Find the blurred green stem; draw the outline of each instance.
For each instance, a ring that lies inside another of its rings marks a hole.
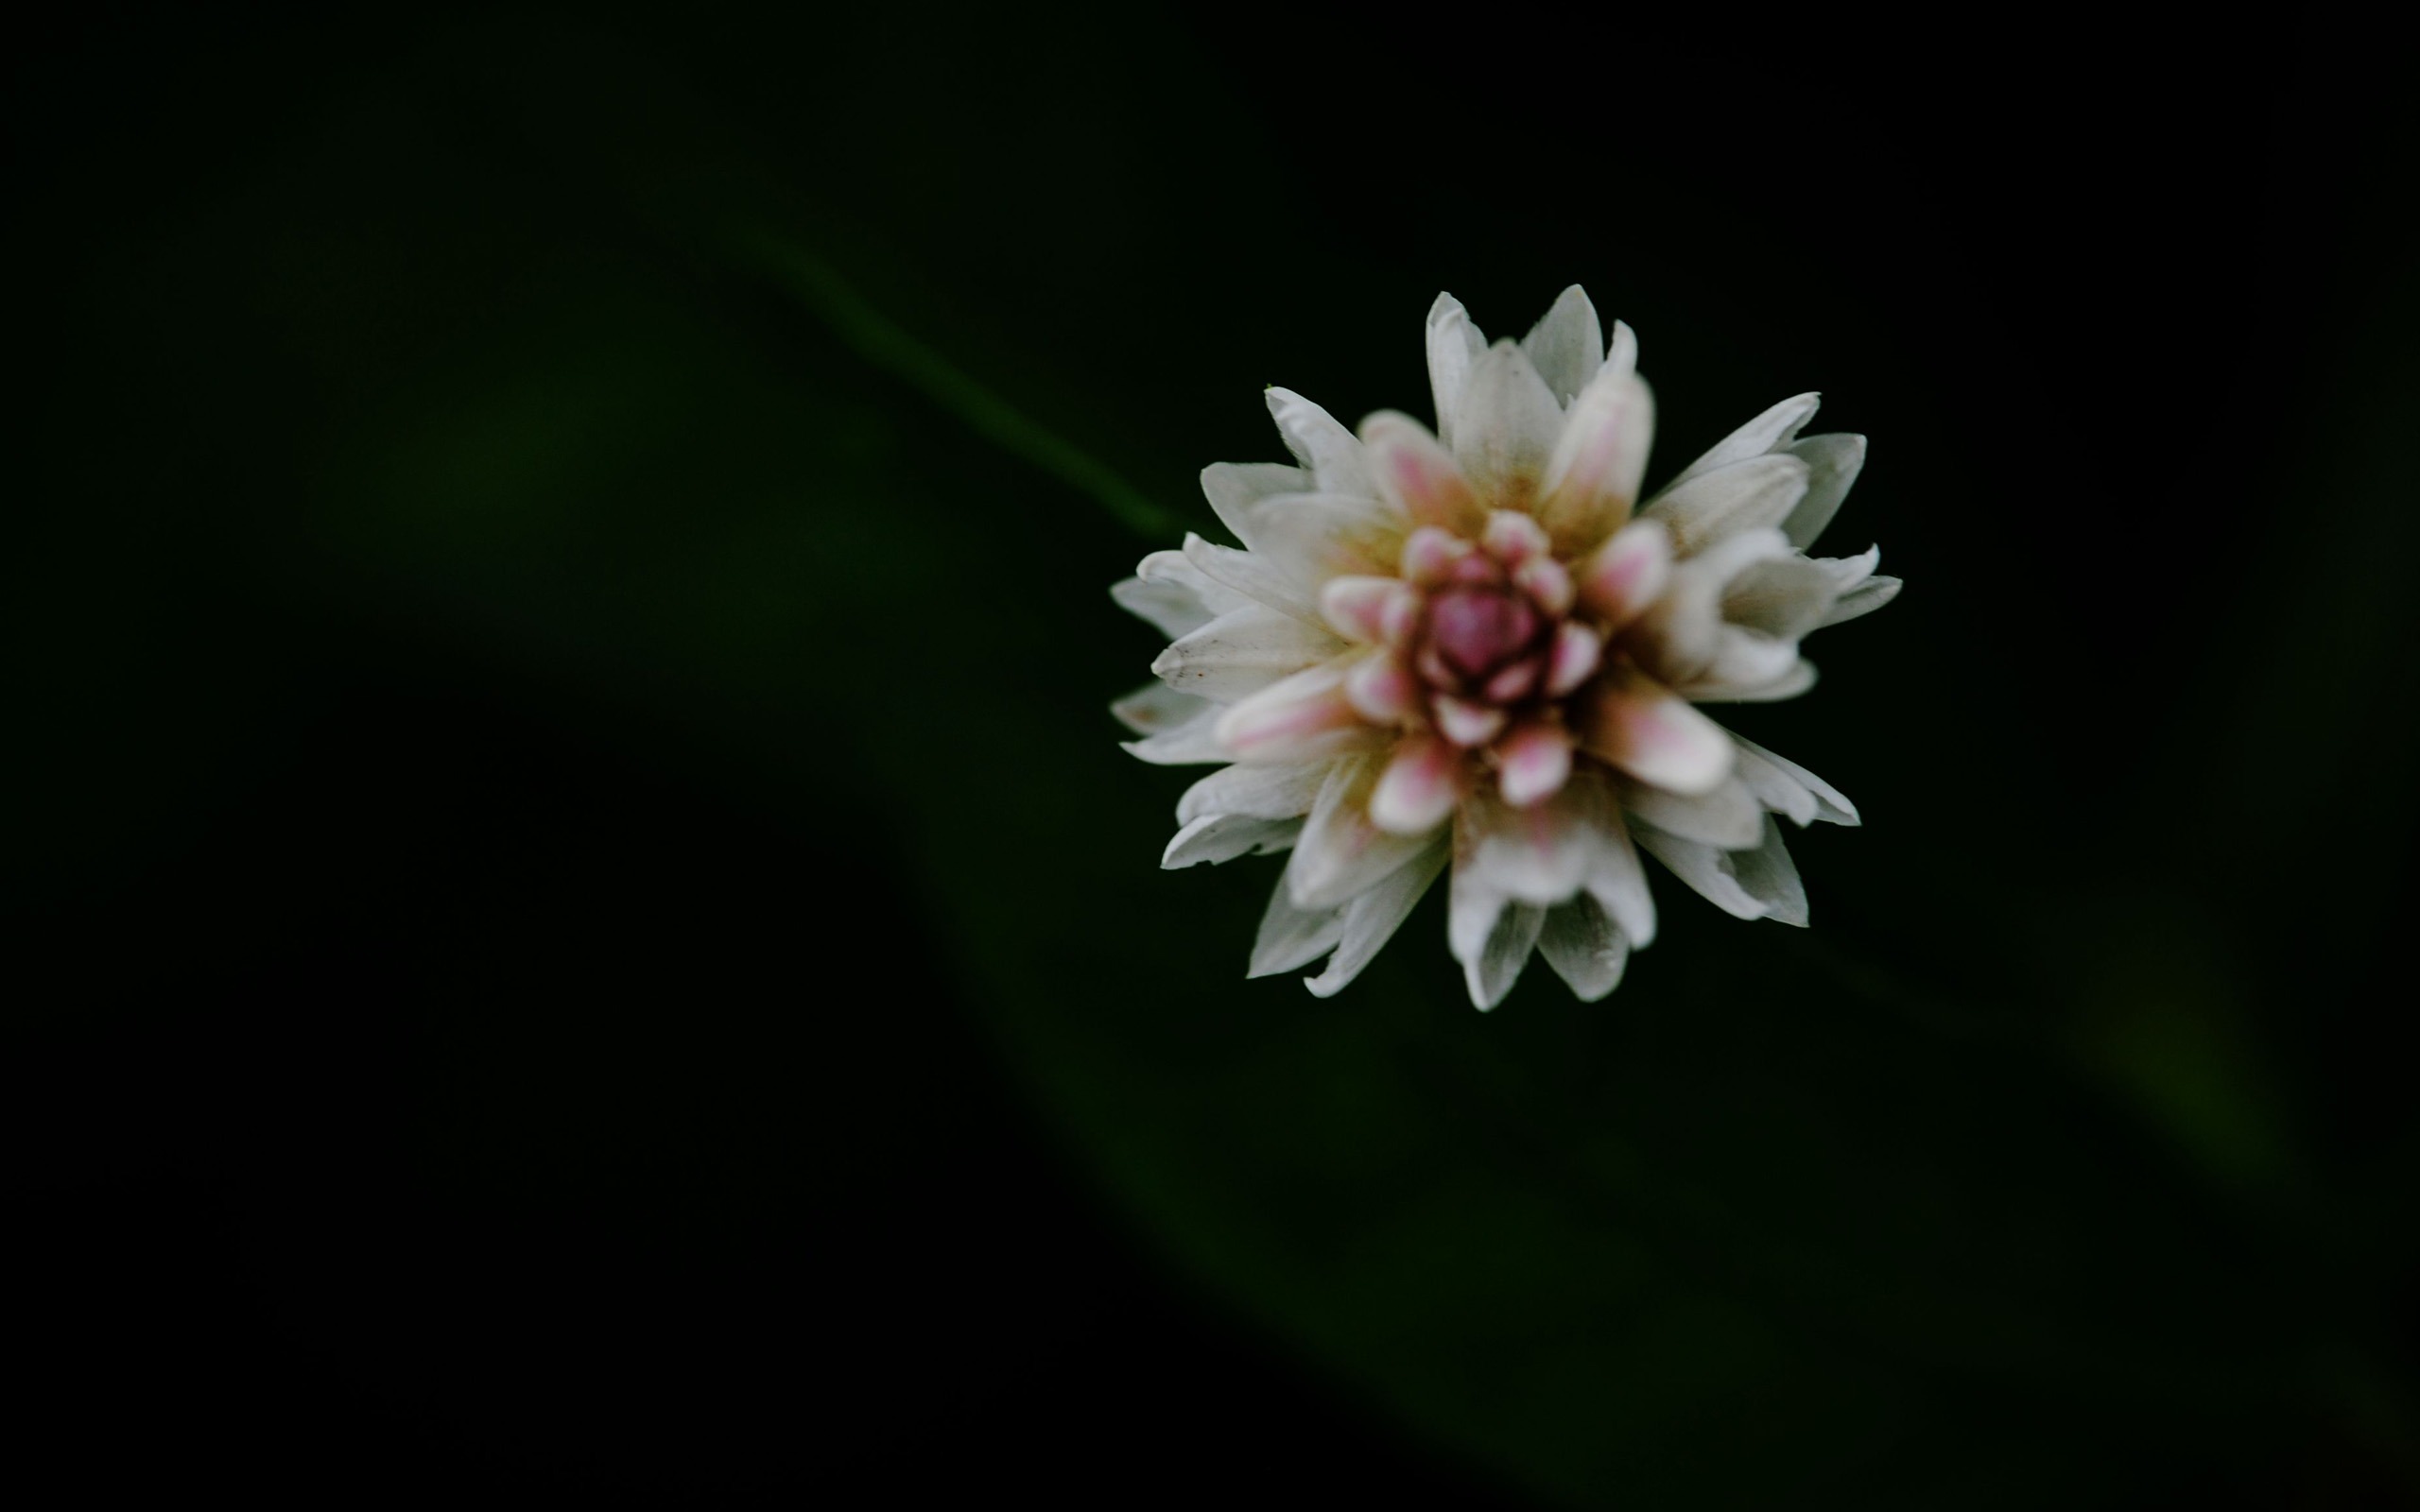
[[[1085,452],[1041,425],[879,312],[828,264],[778,236],[758,230],[739,238],[743,256],[773,276],[864,359],[903,380],[981,436],[1091,498],[1130,529],[1167,543],[1182,536],[1184,524]]]

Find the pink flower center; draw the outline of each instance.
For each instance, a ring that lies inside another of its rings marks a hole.
[[[1456,586],[1436,594],[1429,600],[1427,621],[1428,643],[1445,667],[1458,674],[1453,682],[1482,683],[1493,674],[1533,648],[1545,625],[1544,618],[1525,595],[1505,589]]]

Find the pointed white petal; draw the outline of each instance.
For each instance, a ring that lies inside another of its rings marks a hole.
[[[1347,903],[1342,912],[1343,925],[1340,940],[1324,971],[1305,984],[1316,997],[1332,997],[1356,978],[1398,929],[1444,868],[1451,852],[1449,841],[1441,836],[1422,854]]]
[[[1348,649],[1348,644],[1321,625],[1311,624],[1256,604],[1248,604],[1179,639],[1153,661],[1151,671],[1177,692],[1220,703],[1233,703],[1263,690],[1288,677],[1322,662]]]
[[[1621,799],[1632,816],[1668,834],[1728,850],[1754,847],[1761,836],[1765,811],[1744,782],[1735,775],[1708,794],[1690,796],[1673,794],[1644,784],[1633,783],[1624,788]]]
[[[1588,385],[1602,366],[1604,336],[1597,312],[1582,287],[1575,284],[1564,289],[1550,309],[1520,344],[1551,393],[1563,404],[1568,405]]]
[[[1462,305],[1449,294],[1441,293],[1433,303],[1426,321],[1426,349],[1439,438],[1451,445],[1455,417],[1458,413],[1469,373],[1486,346],[1480,331],[1470,321]]]
[[[1543,926],[1546,909],[1542,904],[1516,902],[1500,903],[1488,932],[1476,950],[1463,957],[1467,988],[1474,1005],[1482,1011],[1492,1010],[1508,995],[1527,963]]]
[[[1572,406],[1543,477],[1539,511],[1562,552],[1584,551],[1628,521],[1636,503],[1652,439],[1654,411],[1651,391],[1634,373],[1607,366]]]
[[[1273,890],[1255,940],[1247,975],[1255,978],[1297,970],[1334,949],[1344,935],[1344,914],[1339,908],[1305,909],[1295,903],[1282,879]]]
[[[1298,818],[1310,812],[1333,763],[1312,762],[1290,765],[1233,765],[1211,774],[1193,784],[1181,799],[1176,815],[1182,824],[1203,817],[1227,815],[1271,819]]]
[[[1514,808],[1482,788],[1464,801],[1456,827],[1459,869],[1506,896],[1545,905],[1565,900],[1582,888],[1602,841],[1594,804],[1581,795],[1561,793],[1530,808]]]
[[[1720,609],[1724,620],[1779,641],[1794,641],[1821,625],[1840,593],[1836,574],[1821,562],[1796,555],[1753,563],[1732,578],[1722,591]]]
[[[1616,320],[1610,331],[1603,370],[1608,369],[1622,373],[1635,372],[1638,348],[1635,333],[1625,322]]]
[[[1355,663],[1351,659],[1339,659],[1294,674],[1234,704],[1217,718],[1216,738],[1237,763],[1289,764],[1336,755],[1346,750],[1365,747],[1392,737],[1364,721],[1344,692],[1344,680]]]
[[[1724,625],[1717,635],[1716,650],[1698,674],[1676,684],[1673,691],[1693,701],[1764,701],[1777,696],[1773,690],[1789,683],[1802,664],[1795,641],[1779,641],[1754,631]]]
[[[1173,870],[1207,862],[1214,864],[1249,854],[1265,854],[1289,850],[1301,829],[1301,820],[1271,820],[1234,815],[1212,815],[1193,820],[1182,827],[1164,852],[1162,868]]]
[[[1741,885],[1734,868],[1732,853],[1699,842],[1681,839],[1639,822],[1631,831],[1639,846],[1665,865],[1681,881],[1720,908],[1737,918],[1752,919],[1764,917],[1767,906]]]
[[[1360,443],[1346,427],[1318,404],[1288,389],[1271,387],[1266,396],[1271,413],[1290,451],[1312,474],[1317,491],[1367,498],[1374,495]]]
[[[1867,448],[1864,436],[1836,433],[1805,438],[1792,442],[1787,450],[1807,463],[1809,470],[1808,490],[1781,526],[1792,544],[1804,550],[1813,542],[1837,513],[1863,466]]]
[[[1322,628],[1324,622],[1316,606],[1316,583],[1294,563],[1255,553],[1219,546],[1197,536],[1188,536],[1184,550],[1185,559],[1215,584],[1249,601],[1272,609]]]
[[[1507,339],[1488,349],[1473,366],[1454,425],[1452,449],[1462,474],[1482,503],[1492,507],[1524,507],[1532,502],[1562,429],[1564,412],[1519,347]]]
[[[1602,906],[1636,949],[1643,949],[1652,942],[1656,933],[1656,912],[1644,868],[1608,784],[1599,780],[1604,794],[1598,801],[1600,815],[1597,828],[1599,843],[1583,887]]]
[[[1734,747],[1727,732],[1673,693],[1635,671],[1618,668],[1599,681],[1579,732],[1583,749],[1639,781],[1680,794],[1710,792],[1728,776]]]
[[[1429,837],[1397,835],[1380,829],[1369,818],[1368,804],[1381,767],[1382,757],[1363,752],[1338,762],[1328,774],[1307,818],[1287,873],[1296,904],[1307,908],[1340,906],[1416,858],[1429,844]]]
[[[1451,452],[1414,419],[1393,411],[1380,411],[1365,419],[1359,430],[1373,481],[1381,496],[1395,507],[1415,525],[1434,526],[1467,534],[1483,516]]]
[[[1582,1002],[1597,1002],[1609,995],[1619,983],[1629,954],[1629,941],[1602,906],[1592,897],[1585,894],[1547,910],[1538,940],[1538,951]]]
[[[1133,742],[1121,743],[1125,750],[1149,764],[1171,765],[1234,762],[1236,758],[1217,736],[1219,706],[1204,703],[1201,713],[1189,722]]]
[[[1876,544],[1858,556],[1848,558],[1806,558],[1824,571],[1831,579],[1836,593],[1845,594],[1872,578],[1878,564],[1879,549]]]
[[[1809,924],[1807,899],[1798,871],[1789,852],[1780,827],[1769,814],[1764,820],[1761,843],[1754,849],[1728,853],[1740,886],[1763,906],[1767,919],[1804,928]]]
[[[1131,730],[1141,735],[1157,734],[1184,726],[1214,707],[1204,700],[1177,691],[1156,680],[1142,686],[1112,704],[1112,713]]]
[[[1672,534],[1677,557],[1689,558],[1737,534],[1776,526],[1789,516],[1806,490],[1807,465],[1787,453],[1751,458],[1696,475],[1668,489],[1641,512],[1644,517],[1662,520]]]
[[[1867,614],[1887,605],[1896,597],[1902,586],[1901,578],[1876,575],[1854,590],[1841,595],[1822,623],[1825,626],[1836,625]]]
[[[1271,497],[1315,491],[1314,483],[1305,469],[1283,464],[1250,464],[1218,463],[1204,469],[1200,477],[1203,492],[1219,520],[1247,548],[1258,545],[1251,534],[1250,511],[1253,506]]]
[[[1767,808],[1788,815],[1802,826],[1816,819],[1846,826],[1858,826],[1862,821],[1854,804],[1841,791],[1802,766],[1734,732],[1733,738],[1739,750],[1737,773]]]
[[[1724,646],[1726,627],[1721,610],[1722,593],[1739,575],[1758,563],[1793,555],[1778,530],[1769,528],[1734,535],[1698,557],[1674,564],[1667,589],[1640,614],[1625,643],[1634,660],[1654,677],[1678,689],[1703,678]]]
[[[1171,638],[1181,637],[1214,618],[1197,592],[1187,585],[1171,582],[1149,582],[1138,576],[1115,582],[1109,591],[1115,602]]]
[[[1784,401],[1744,424],[1684,470],[1666,490],[1703,473],[1752,457],[1763,455],[1794,442],[1799,430],[1816,413],[1821,396],[1810,392]]]

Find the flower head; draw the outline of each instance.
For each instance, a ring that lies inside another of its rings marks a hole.
[[[1478,1007],[1501,1002],[1535,947],[1583,1000],[1605,996],[1656,925],[1639,848],[1730,914],[1806,924],[1806,898],[1773,816],[1857,824],[1848,799],[1807,771],[1727,730],[1696,705],[1790,698],[1813,685],[1798,644],[1809,631],[1881,608],[1900,585],[1875,573],[1878,551],[1839,559],[1806,555],[1862,466],[1862,437],[1798,434],[1818,405],[1812,394],[1775,404],[1637,506],[1654,420],[1631,331],[1617,321],[1608,344],[1586,295],[1573,286],[1522,341],[1487,344],[1457,301],[1441,295],[1427,319],[1427,352],[1438,429],[1393,411],[1369,416],[1355,434],[1301,395],[1271,387],[1268,402],[1296,465],[1217,464],[1203,472],[1204,492],[1241,550],[1188,536],[1182,550],[1155,552],[1113,591],[1119,603],[1176,639],[1152,665],[1160,680],[1115,705],[1146,762],[1221,765],[1183,795],[1167,868],[1290,850],[1251,957],[1253,976],[1329,961],[1306,985],[1324,997],[1353,980],[1450,864],[1449,943]]]

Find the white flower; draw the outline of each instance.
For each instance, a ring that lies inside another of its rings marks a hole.
[[[1449,944],[1481,1009],[1502,1001],[1535,946],[1582,1000],[1602,998],[1655,929],[1654,907],[1634,842],[1727,913],[1806,924],[1806,897],[1773,816],[1857,824],[1854,806],[1818,777],[1717,725],[1696,704],[1791,698],[1813,684],[1800,638],[1888,603],[1900,583],[1874,574],[1879,551],[1839,559],[1806,555],[1860,471],[1862,437],[1797,434],[1818,406],[1814,394],[1786,401],[1741,427],[1634,511],[1652,431],[1652,405],[1624,324],[1605,342],[1593,305],[1575,285],[1521,342],[1486,343],[1456,300],[1441,295],[1426,321],[1438,433],[1397,412],[1373,414],[1355,435],[1307,399],[1271,387],[1268,403],[1298,465],[1215,464],[1201,475],[1210,503],[1243,550],[1187,536],[1182,550],[1155,552],[1112,592],[1119,603],[1176,639],[1151,667],[1160,679],[1114,706],[1139,738],[1126,748],[1153,764],[1221,764],[1183,796],[1166,868],[1291,850],[1251,956],[1254,977],[1329,961],[1306,985],[1322,997],[1339,991],[1368,964],[1450,861]]]

